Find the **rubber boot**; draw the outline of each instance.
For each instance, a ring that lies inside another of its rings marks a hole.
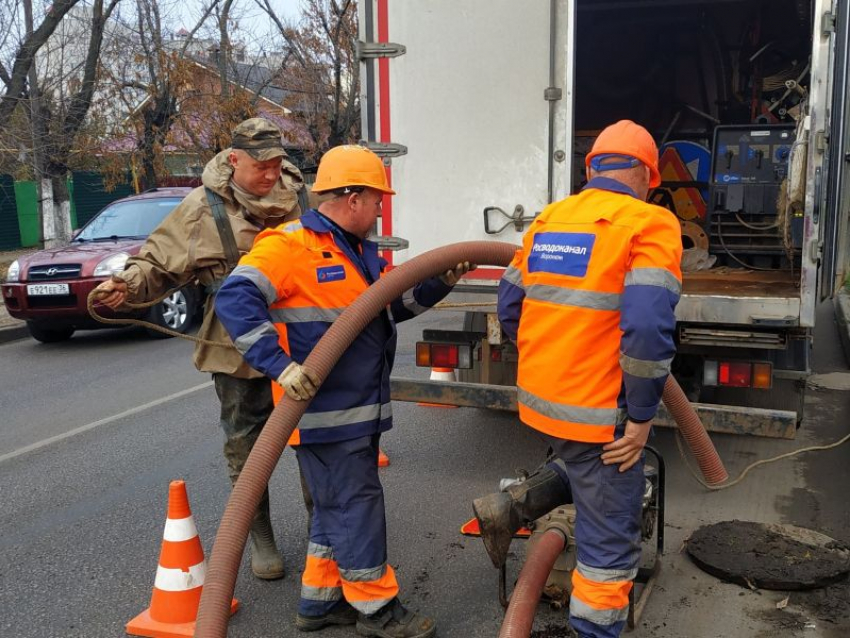
[[[283,558],[276,546],[270,517],[268,489],[266,490],[254,515],[250,530],[251,542],[251,563],[252,571],[256,577],[265,580],[273,580],[283,578],[285,574]]]
[[[495,567],[500,568],[504,566],[513,535],[524,525],[544,515],[559,506],[572,502],[572,496],[569,488],[554,470],[544,466],[520,483],[509,486],[506,490],[479,498],[473,501],[473,510],[478,521],[485,547]]]

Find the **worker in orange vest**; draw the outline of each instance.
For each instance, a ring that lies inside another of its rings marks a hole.
[[[316,631],[331,625],[355,624],[359,635],[381,638],[429,638],[437,631],[433,619],[407,610],[397,598],[399,587],[393,567],[387,561],[386,526],[383,491],[377,472],[379,436],[392,427],[390,376],[396,350],[396,322],[414,317],[440,301],[472,266],[467,261],[435,278],[425,280],[391,303],[358,334],[323,383],[302,363],[336,318],[380,277],[385,265],[374,242],[367,239],[380,213],[383,195],[393,195],[380,157],[362,146],[342,146],[331,149],[321,158],[313,191],[323,196],[318,210],[309,210],[299,220],[261,233],[250,252],[222,285],[215,302],[216,313],[247,362],[278,383],[290,399],[312,401],[298,424],[295,450],[315,504],[296,626],[301,631]]]
[[[645,482],[643,470],[645,446],[674,354],[675,307],[681,294],[681,231],[672,212],[646,202],[649,190],[660,185],[657,148],[648,131],[626,119],[603,129],[586,158],[587,184],[580,193],[548,206],[534,221],[499,285],[498,314],[504,331],[517,344],[519,355],[517,387],[520,419],[546,436],[557,458],[523,482],[473,502],[487,550],[496,566],[503,565],[511,537],[518,527],[569,501],[575,503],[577,563],[572,575],[570,623],[581,638],[613,638],[620,635],[627,617],[629,596],[640,558],[640,522]]]

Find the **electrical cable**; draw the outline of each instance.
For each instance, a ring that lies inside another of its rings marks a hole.
[[[102,316],[96,311],[95,304],[102,298],[108,296],[108,292],[95,288],[90,291],[87,297],[87,309],[90,316],[97,321],[105,324],[126,326],[133,325],[159,332],[170,337],[175,337],[201,344],[216,347],[231,348],[235,347],[231,341],[220,341],[210,340],[188,334],[184,334],[148,321],[126,317],[111,318]],[[143,309],[153,307],[184,287],[195,284],[195,280],[191,280],[168,291],[160,297],[150,301],[138,303],[124,302],[123,307],[129,309]],[[113,281],[124,282],[113,276]]]
[[[717,234],[723,249],[733,260],[745,268],[751,270],[772,272],[778,270],[774,268],[768,268],[753,266],[746,263],[740,259],[728,249],[723,238],[721,227],[723,223],[718,223],[717,230]]]
[[[741,482],[751,470],[758,466],[774,462],[806,452],[815,451],[822,451],[835,448],[850,440],[850,434],[846,435],[837,441],[827,445],[821,445],[805,447],[773,457],[757,461],[746,467],[736,479],[727,483],[720,485],[710,485],[703,480],[693,468],[686,455],[682,444],[680,431],[676,430],[676,441],[679,452],[687,468],[694,479],[705,488],[712,491],[717,491],[729,488],[734,486]]]
[[[777,228],[781,225],[778,220],[775,222],[770,224],[760,225],[751,224],[742,219],[738,213],[735,213],[735,217],[738,222],[745,227],[752,230],[758,230],[756,231],[775,229],[773,228]]]

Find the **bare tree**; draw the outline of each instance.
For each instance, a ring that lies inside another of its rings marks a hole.
[[[136,36],[139,52],[136,57],[143,62],[145,72],[142,77],[125,78],[121,88],[133,90],[143,89],[145,96],[140,105],[131,105],[131,120],[137,131],[136,153],[141,167],[141,180],[145,188],[157,185],[158,176],[164,172],[164,149],[168,136],[181,116],[180,103],[182,96],[186,95],[186,86],[191,83],[193,61],[187,57],[187,47],[219,4],[219,0],[211,0],[204,9],[198,21],[188,34],[179,48],[168,47],[164,33],[164,27],[158,0],[137,0],[137,23]],[[225,0],[225,8],[219,15],[219,28],[228,49],[229,45],[226,29],[228,13],[233,0]]]
[[[270,0],[255,0],[276,27],[286,46],[286,55],[281,73],[281,83],[290,91],[287,105],[293,112],[293,116],[301,120],[309,131],[316,149],[320,151],[332,146],[357,140],[360,120],[358,95],[359,67],[355,52],[357,32],[356,3],[352,0],[306,0],[303,4],[303,15],[297,25],[282,19]]]
[[[46,247],[65,244],[71,237],[70,199],[67,182],[74,154],[84,157],[77,145],[91,106],[97,84],[101,50],[105,27],[119,0],[93,0],[91,4],[75,6],[75,2],[60,2],[53,5],[37,28],[31,0],[23,0],[21,13],[15,15],[22,44],[16,51],[11,73],[0,62],[1,73],[7,89],[0,106],[3,141],[23,159],[29,156],[31,175],[36,179],[43,241]]]
[[[42,228],[45,247],[67,243],[71,238],[70,195],[67,185],[71,157],[90,109],[96,88],[105,28],[119,0],[94,0],[91,7],[91,16],[87,23],[89,37],[80,75],[73,73],[73,82],[66,78],[60,78],[63,86],[66,80],[71,88],[70,95],[60,92],[60,99],[51,100],[39,95],[34,107],[33,129],[35,133],[32,146],[37,149],[37,169],[40,179],[40,193]]]
[[[0,101],[0,122],[6,122],[22,98],[26,97],[26,88],[29,74],[37,53],[56,29],[64,17],[80,0],[57,0],[49,9],[39,27],[29,29],[25,36],[16,48],[10,69],[0,60],[0,79],[3,83],[5,91]],[[5,24],[7,30],[13,26],[15,22],[9,22]],[[25,4],[31,17],[32,4]],[[8,44],[8,38],[4,35],[4,44]]]
[[[283,113],[284,109],[263,95],[275,77],[264,68],[260,68],[258,56],[246,56],[245,46],[233,38],[233,32],[238,30],[237,4],[232,0],[211,0],[190,32],[182,30],[179,39],[169,38],[161,0],[136,0],[136,13],[132,45],[137,53],[124,69],[113,74],[112,82],[117,87],[130,115],[124,123],[136,131],[131,164],[139,166],[139,178],[145,188],[155,186],[166,172],[165,159],[170,154],[194,155],[196,165],[202,165],[229,142],[230,132],[235,124],[266,109]]]

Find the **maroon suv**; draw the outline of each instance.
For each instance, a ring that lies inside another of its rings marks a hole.
[[[92,289],[115,273],[120,273],[129,257],[138,253],[145,240],[157,225],[178,205],[192,189],[175,187],[158,189],[115,201],[102,210],[77,232],[68,247],[44,250],[22,257],[10,265],[6,281],[1,285],[3,299],[11,316],[25,320],[32,337],[41,342],[56,342],[70,338],[75,330],[110,327],[91,318],[87,310],[87,296]],[[189,329],[201,301],[199,290],[188,287],[177,291],[149,310],[133,315],[182,333]],[[119,315],[100,305],[97,312],[106,317]],[[150,331],[153,336],[162,336],[159,332]]]

